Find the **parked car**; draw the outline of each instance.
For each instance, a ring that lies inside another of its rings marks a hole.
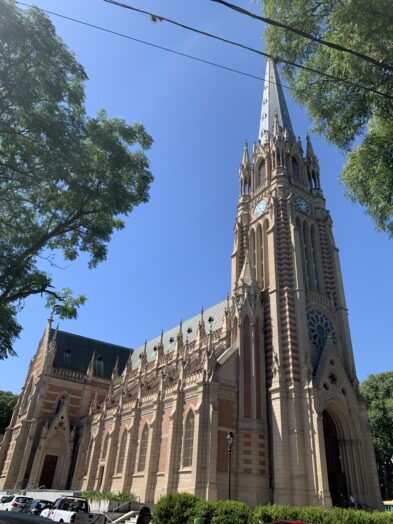
[[[36,515],[40,515],[41,511],[48,508],[52,508],[53,504],[53,501],[51,501],[40,499],[35,499],[23,506],[19,512],[24,513]]]
[[[104,514],[96,513],[90,513],[87,499],[80,497],[67,497],[69,496],[57,498],[51,509],[48,508],[43,510],[40,515],[53,521],[74,524],[106,524],[106,517]]]
[[[0,510],[7,511],[20,511],[21,508],[25,505],[33,500],[31,497],[29,497],[18,495],[8,495],[0,504]]]

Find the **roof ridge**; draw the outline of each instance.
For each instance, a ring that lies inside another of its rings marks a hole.
[[[133,348],[124,346],[117,344],[112,343],[89,337],[86,336],[73,333],[58,329],[58,331],[57,329],[58,334],[62,334],[69,335],[73,337],[100,343],[107,346],[116,347],[120,349],[131,351],[135,351],[134,350]],[[51,333],[55,331],[57,331],[53,328],[51,328]]]

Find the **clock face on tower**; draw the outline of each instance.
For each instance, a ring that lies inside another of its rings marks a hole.
[[[303,198],[301,196],[297,196],[295,199],[295,205],[296,209],[305,214],[308,215],[310,214],[310,206],[308,202]]]
[[[255,206],[253,212],[254,217],[257,218],[262,215],[266,208],[267,203],[266,202],[265,200],[260,200]]]

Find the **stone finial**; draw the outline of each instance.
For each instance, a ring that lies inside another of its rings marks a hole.
[[[245,141],[243,151],[242,161],[242,165],[245,166],[249,164],[249,156],[248,145],[247,141]]]
[[[306,157],[309,159],[315,158],[315,154],[313,148],[310,137],[307,132],[306,139]]]

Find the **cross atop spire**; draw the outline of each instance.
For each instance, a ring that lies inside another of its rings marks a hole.
[[[274,124],[275,114],[277,114],[278,122],[279,126],[282,130],[287,129],[290,136],[294,137],[294,134],[280,79],[278,73],[276,64],[272,59],[268,59],[266,69],[263,93],[260,125],[259,134],[259,139],[262,139],[265,132],[268,131],[272,133]]]

